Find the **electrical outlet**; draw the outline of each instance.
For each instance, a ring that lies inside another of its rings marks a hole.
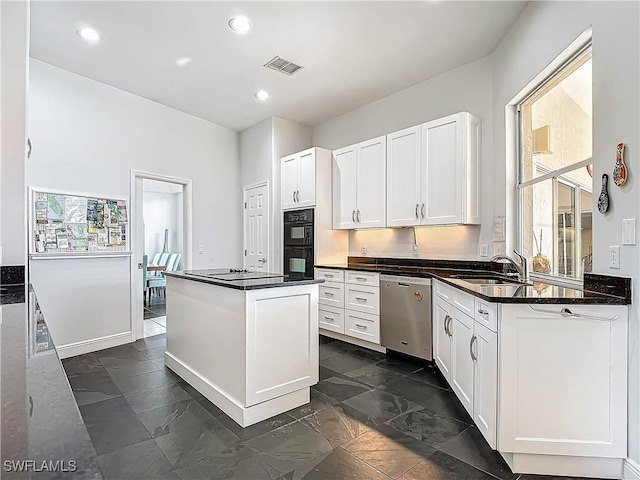
[[[609,267],[612,269],[619,269],[620,267],[620,246],[618,245],[611,245],[613,246],[609,246],[610,258],[610,263]]]
[[[488,257],[488,245],[486,244],[480,244],[480,257]]]
[[[504,252],[504,244],[501,242],[494,242],[494,254],[496,255],[505,253]]]
[[[418,255],[419,253],[419,246],[418,244],[414,244],[413,247],[413,253],[414,255]]]
[[[198,247],[198,254],[204,254],[204,248],[202,244],[201,243]]]
[[[364,255],[368,254],[367,253],[367,244],[362,244],[361,247],[361,253]]]

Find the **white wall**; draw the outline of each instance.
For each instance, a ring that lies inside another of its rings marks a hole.
[[[0,178],[0,265],[26,265],[26,211],[25,166],[27,107],[26,100],[28,76],[29,14],[29,2],[0,2],[1,28],[1,83]]]
[[[131,169],[191,179],[193,194],[193,251],[198,252],[198,245],[203,245],[204,255],[194,254],[193,268],[225,267],[241,264],[241,199],[238,134],[234,131],[36,60],[30,59],[31,73],[29,87],[29,129],[35,148],[27,167],[27,184],[38,187],[126,197],[130,195]],[[52,318],[42,304],[56,342],[60,347],[67,342],[87,342],[89,338],[68,338],[64,335],[56,335],[56,323],[65,324],[92,319],[89,313],[70,308],[66,317]],[[113,321],[108,325],[95,325],[94,331],[107,338],[131,330],[130,319],[125,323]],[[40,283],[39,288],[56,289],[56,284]],[[142,252],[136,252],[135,262],[141,261]],[[126,274],[120,281],[130,283]]]
[[[634,303],[631,308],[629,331],[629,458],[640,462],[640,329],[639,325],[640,271],[640,258],[638,246],[621,246],[621,269],[613,270],[608,267],[608,245],[621,245],[621,221],[625,218],[638,218],[640,214],[640,183],[634,178],[640,170],[640,72],[640,28],[639,23],[640,5],[636,2],[531,2],[492,55],[494,66],[494,122],[495,196],[496,214],[510,214],[513,195],[513,183],[506,178],[509,172],[497,166],[505,165],[513,171],[515,163],[513,156],[506,153],[507,136],[504,108],[523,88],[586,29],[592,26],[593,38],[593,122],[594,206],[600,191],[599,180],[604,172],[610,175],[614,164],[616,143],[625,142],[628,146],[626,160],[630,173],[627,183],[622,189],[610,184],[611,209],[604,216],[594,208],[593,224],[594,246],[594,272],[632,277]],[[515,235],[513,221],[511,235]]]
[[[271,164],[273,153],[273,118],[268,118],[263,121],[245,130],[240,133],[240,180],[243,187],[267,180],[271,181],[272,174],[271,169]]]
[[[144,220],[145,252],[149,257],[150,263],[155,253],[163,251],[165,229],[169,229],[168,246],[170,253],[183,253],[182,245],[178,234],[182,224],[178,223],[179,208],[182,209],[182,202],[178,202],[183,193],[166,193],[145,191],[143,195],[143,212]]]
[[[420,246],[420,256],[440,256],[441,239],[447,239],[448,248],[444,256],[453,257],[477,258],[478,243],[491,244],[491,225],[493,217],[493,162],[492,68],[491,59],[487,57],[463,66],[337,117],[312,129],[313,146],[334,149],[462,111],[467,111],[482,119],[482,163],[480,171],[482,176],[482,227],[433,227],[417,229]],[[350,254],[359,255],[362,240],[366,239],[369,256],[383,255],[412,256],[413,232],[409,229],[399,230],[385,229],[373,232],[350,232]]]
[[[197,118],[151,101],[38,61],[31,58],[29,125],[31,138],[37,146],[28,164],[27,183],[34,186],[129,197],[130,190],[130,169],[191,179],[193,183],[193,251],[198,252],[197,245],[204,245],[204,255],[194,254],[193,268],[221,267],[238,264],[241,258],[241,232],[238,134],[234,131]]]

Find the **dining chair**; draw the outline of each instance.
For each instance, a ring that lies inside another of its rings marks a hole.
[[[147,302],[146,298],[147,294],[147,271],[148,259],[148,255],[143,255],[143,268],[142,266],[143,271],[142,275],[143,285],[143,291],[144,305],[146,306]]]

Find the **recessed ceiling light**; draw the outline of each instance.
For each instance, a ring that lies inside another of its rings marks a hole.
[[[264,101],[268,99],[269,97],[269,93],[262,89],[257,92],[253,95],[259,100]]]
[[[175,62],[176,65],[180,67],[185,67],[190,63],[192,62],[192,58],[190,57],[180,57],[182,58],[178,58]]]
[[[77,31],[77,34],[83,39],[90,42],[94,43],[99,41],[100,40],[100,36],[98,32],[94,29],[89,27],[85,27]]]
[[[228,23],[229,27],[235,32],[239,34],[246,34],[250,32],[253,28],[252,24],[247,17],[242,16],[238,16],[230,19]]]

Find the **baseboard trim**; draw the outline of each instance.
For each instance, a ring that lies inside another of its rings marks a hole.
[[[62,359],[93,352],[133,342],[133,336],[131,331],[129,331],[120,333],[68,344],[56,347],[56,351],[58,352],[58,356]]]
[[[623,464],[624,468],[623,473],[623,480],[640,480],[640,464],[633,460],[626,458]]]
[[[322,329],[320,326],[319,331],[321,335],[339,340],[366,348],[372,350],[382,353],[386,353],[387,349],[383,346],[366,341],[360,339],[336,332],[328,330]]]

